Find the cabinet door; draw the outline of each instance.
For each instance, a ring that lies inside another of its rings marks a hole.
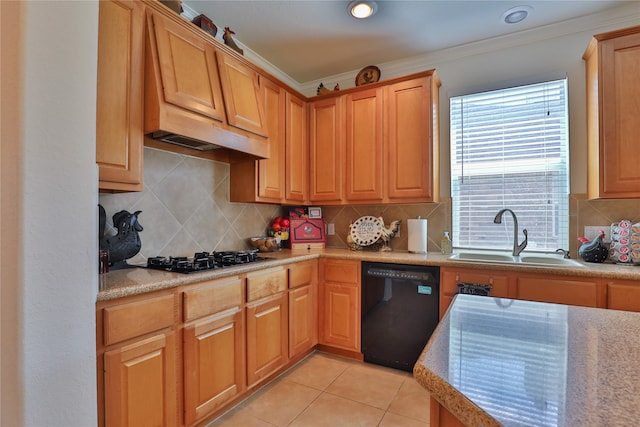
[[[272,201],[279,204],[283,199],[285,195],[285,175],[286,159],[285,152],[286,146],[285,131],[286,127],[285,114],[285,91],[279,86],[267,79],[261,79],[262,96],[264,101],[267,130],[269,136],[270,154],[270,158],[257,161],[258,172],[258,189],[259,201]]]
[[[424,202],[431,201],[436,201],[434,190],[434,180],[438,158],[436,146],[438,142],[433,135],[434,123],[432,95],[437,97],[437,93],[432,93],[431,86],[432,77],[423,77],[394,84],[386,88],[386,94],[385,99],[387,114],[385,123],[388,148],[387,167],[388,195],[389,199],[405,199]]]
[[[275,295],[247,304],[246,310],[247,342],[247,383],[251,387],[284,365],[288,360],[288,305],[286,292],[282,292]]]
[[[307,116],[307,105],[305,101],[287,92],[286,97],[286,159],[285,163],[286,175],[285,181],[286,191],[285,198],[287,203],[303,203],[307,201],[308,197],[308,166],[309,162],[307,136],[308,135]]]
[[[519,299],[563,304],[592,307],[605,307],[604,291],[598,285],[598,279],[564,277],[558,276],[541,275],[518,275],[517,282],[516,298]]]
[[[228,124],[261,136],[267,136],[262,102],[259,85],[258,73],[237,59],[219,50],[217,56],[224,98]]]
[[[320,259],[319,290],[319,340],[321,344],[359,352],[361,344],[360,339],[361,297],[360,287],[361,283],[361,265],[360,261],[332,259]]]
[[[350,201],[381,201],[383,197],[383,93],[381,88],[361,91],[347,95],[345,100],[346,118],[346,165],[345,200]]]
[[[607,308],[612,309],[640,312],[640,281],[609,281],[607,284]]]
[[[289,357],[291,358],[312,348],[317,344],[317,308],[316,287],[311,285],[307,285],[289,291]]]
[[[162,426],[171,426],[179,424],[176,411],[178,403],[176,380],[176,352],[175,333],[171,332],[153,337],[104,353],[105,376],[106,426],[141,426],[145,425]]]
[[[189,425],[213,412],[225,403],[243,391],[245,382],[244,378],[245,374],[244,333],[242,311],[238,309],[213,317],[207,317],[184,327],[184,385],[185,407],[185,424]]]
[[[358,286],[333,283],[321,283],[319,287],[321,294],[321,300],[319,316],[320,343],[330,346],[360,352],[360,294]]]
[[[640,70],[640,27],[636,27],[635,34],[627,34],[602,42],[599,62],[600,70],[600,112],[602,119],[600,126],[600,159],[603,172],[602,181],[603,197],[626,198],[640,198],[640,167],[638,167],[638,135],[640,135],[640,121],[629,118],[640,117],[640,82],[637,77]]]
[[[99,31],[98,48],[96,126],[96,162],[99,167],[99,190],[143,191],[143,89],[144,67],[143,57],[144,41],[144,4],[132,1],[101,1],[99,7]]]
[[[204,115],[221,122],[225,119],[222,93],[216,60],[216,51],[212,45],[175,22],[158,14],[152,14],[164,96],[167,102],[179,107]]]
[[[310,104],[309,118],[310,174],[310,181],[309,198],[311,202],[340,202],[342,198],[343,154],[343,144],[344,118],[342,109],[343,97],[335,97],[317,101]]]

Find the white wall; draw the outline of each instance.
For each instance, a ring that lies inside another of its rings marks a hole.
[[[97,293],[97,173],[95,165],[95,109],[98,5],[97,1],[25,1],[25,19],[23,25],[25,48],[23,132],[24,148],[23,180],[22,257],[23,280],[18,285],[18,326],[22,340],[17,343],[22,364],[19,368],[17,390],[21,392],[22,418],[25,426],[96,426],[95,301]]]

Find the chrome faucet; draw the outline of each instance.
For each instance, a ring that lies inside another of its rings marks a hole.
[[[525,237],[524,241],[520,244],[518,244],[518,223],[516,215],[511,209],[501,209],[496,215],[493,222],[496,224],[501,224],[502,220],[502,216],[505,212],[509,212],[512,215],[514,224],[513,254],[513,256],[518,256],[524,250],[527,245],[528,241],[528,233],[526,229],[523,229],[523,233]]]

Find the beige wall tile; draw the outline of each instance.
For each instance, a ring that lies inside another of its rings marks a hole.
[[[115,234],[112,224],[112,215],[123,209],[131,212],[141,210],[139,221],[144,228],[141,233],[142,249],[133,262],[144,262],[147,257],[161,255],[191,255],[195,251],[231,250],[249,249],[248,241],[250,237],[265,235],[271,220],[284,212],[279,205],[232,203],[229,198],[229,164],[221,163],[145,147],[145,190],[141,192],[110,194],[100,194],[99,201],[107,212],[107,234]],[[407,219],[420,216],[428,220],[428,251],[439,251],[443,231],[451,229],[451,199],[445,199],[438,203],[375,205],[321,206],[325,222],[334,224],[335,234],[327,237],[327,247],[347,248],[346,239],[350,224],[363,215],[382,216],[386,224],[397,219],[402,220],[399,237],[391,239],[390,248],[400,251],[407,250]],[[570,236],[569,249],[575,259],[579,245],[577,238],[583,235],[585,226],[609,225],[622,219],[640,222],[640,200],[587,200],[585,194],[573,194],[570,199]]]

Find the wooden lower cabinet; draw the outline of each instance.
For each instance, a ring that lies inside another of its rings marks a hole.
[[[311,350],[318,343],[318,319],[317,276],[317,262],[316,260],[292,264],[289,268],[289,278],[288,282],[289,286],[288,296],[289,302],[289,357],[293,358]]]
[[[175,331],[164,333],[108,351],[104,353],[105,413],[105,426],[172,426],[178,424],[177,411],[178,398]]]
[[[432,396],[430,399],[430,427],[464,427],[464,424],[460,421],[435,399]]]
[[[458,282],[491,285],[491,296],[516,299],[601,308],[607,307],[607,289],[600,279],[595,278],[557,275],[549,273],[526,273],[511,271],[443,267],[441,273],[440,315],[442,317],[456,294]]]
[[[640,312],[640,281],[628,280],[606,280],[607,294],[607,308],[612,309]]]
[[[179,415],[181,386],[178,365],[180,347],[176,327],[178,321],[177,312],[178,300],[173,292],[160,291],[152,294],[125,298],[115,301],[98,302],[96,306],[96,328],[98,419],[98,426],[139,426],[143,425],[172,426],[180,423]]]
[[[491,296],[505,298],[515,298],[515,288],[513,282],[514,273],[502,271],[485,270],[462,268],[441,267],[440,290],[440,318],[442,318],[457,292],[457,282],[487,285],[491,286]]]
[[[558,276],[543,274],[518,274],[516,285],[516,293],[515,298],[525,300],[555,303],[581,306],[606,308],[606,290],[599,279],[584,277]]]
[[[198,320],[185,326],[183,331],[184,383],[184,394],[185,424],[190,425],[213,413],[222,405],[237,396],[245,390],[245,370],[244,331],[243,312],[239,307],[216,315]]]
[[[246,310],[247,340],[247,386],[252,387],[286,364],[288,360],[288,304],[286,292],[282,292],[247,304]]]
[[[290,358],[309,350],[317,344],[317,298],[315,294],[315,287],[309,285],[298,288],[289,291],[289,356]]]
[[[361,266],[360,261],[356,261],[329,259],[320,259],[319,301],[319,343],[329,347],[355,352],[361,352],[360,332],[361,324],[361,280],[360,276]]]

